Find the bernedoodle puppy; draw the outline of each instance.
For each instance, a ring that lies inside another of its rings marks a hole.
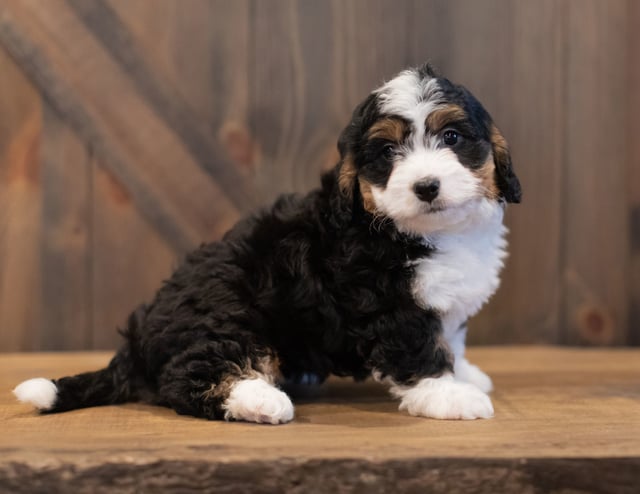
[[[400,400],[400,408],[412,415],[445,419],[489,418],[493,415],[490,378],[464,358],[466,323],[497,290],[506,247],[503,215],[506,203],[519,203],[522,191],[512,168],[508,146],[485,109],[468,90],[436,74],[429,65],[404,71],[374,91],[357,107],[338,141],[340,163],[322,177],[321,187],[304,196],[282,195],[273,206],[236,224],[221,241],[205,244],[190,254],[149,303],[134,310],[122,332],[126,341],[106,369],[54,380],[39,378],[23,382],[14,391],[19,400],[31,403],[43,412],[59,412],[85,407],[139,401],[168,406],[180,413],[211,419],[240,420],[274,424],[292,421],[295,412],[290,398],[277,386],[284,381],[320,382],[332,374],[361,380],[370,376],[389,385],[391,393]]]

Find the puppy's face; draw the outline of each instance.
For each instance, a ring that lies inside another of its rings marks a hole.
[[[507,144],[484,109],[468,90],[434,74],[428,66],[403,72],[374,92],[355,110],[352,120],[342,134],[338,143],[342,159],[338,175],[341,191],[362,201],[363,208],[375,216],[392,219],[399,231],[422,235],[453,228],[489,211],[504,202],[520,202],[520,185],[512,169]]]

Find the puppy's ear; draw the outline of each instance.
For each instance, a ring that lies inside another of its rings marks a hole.
[[[337,145],[340,155],[340,163],[336,166],[335,175],[341,195],[351,201],[355,196],[357,184],[357,169],[354,160],[360,149],[366,129],[368,129],[375,118],[376,100],[376,96],[373,92],[363,101],[354,110],[349,124],[344,128],[339,137]]]
[[[342,159],[332,170],[324,174],[322,178],[323,189],[328,192],[331,209],[331,222],[336,226],[347,224],[353,219],[354,209],[354,204],[356,193],[356,171],[351,158],[347,157]]]
[[[355,194],[357,175],[357,171],[351,153],[348,152],[341,160],[336,169],[337,175],[337,182],[339,191],[341,195],[349,200],[353,200]]]
[[[357,146],[361,143],[364,133],[376,118],[376,93],[372,93],[354,109],[351,119],[348,125],[344,128],[339,137],[337,147],[343,160],[349,151],[355,154]]]
[[[513,170],[511,158],[507,142],[495,125],[492,125],[490,138],[493,156],[495,164],[496,182],[501,195],[507,203],[520,203],[522,194],[519,180]]]

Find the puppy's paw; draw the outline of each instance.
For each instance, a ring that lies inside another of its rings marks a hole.
[[[466,358],[457,358],[454,365],[454,371],[455,379],[475,385],[483,392],[488,393],[493,390],[493,386],[491,378],[478,367],[472,364]]]
[[[473,385],[457,381],[450,374],[439,378],[427,378],[422,380],[416,385],[410,388],[398,387],[392,388],[392,392],[397,396],[401,397],[400,410],[406,410],[410,415],[421,416],[439,419],[459,419],[468,420],[482,418],[491,418],[494,412],[490,397]]]
[[[239,381],[232,387],[229,395],[223,406],[225,410],[225,420],[240,420],[252,422],[274,424],[285,423],[293,420],[294,410],[292,402],[286,394],[262,379],[248,379]]]

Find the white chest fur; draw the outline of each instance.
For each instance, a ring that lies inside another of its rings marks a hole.
[[[441,314],[445,338],[449,340],[462,324],[470,317],[475,314],[499,287],[499,274],[506,256],[506,229],[502,222],[502,207],[492,214],[457,231],[440,233],[426,238],[427,242],[435,247],[435,251],[428,257],[414,262],[415,276],[413,283],[413,294],[419,305],[437,310]]]

